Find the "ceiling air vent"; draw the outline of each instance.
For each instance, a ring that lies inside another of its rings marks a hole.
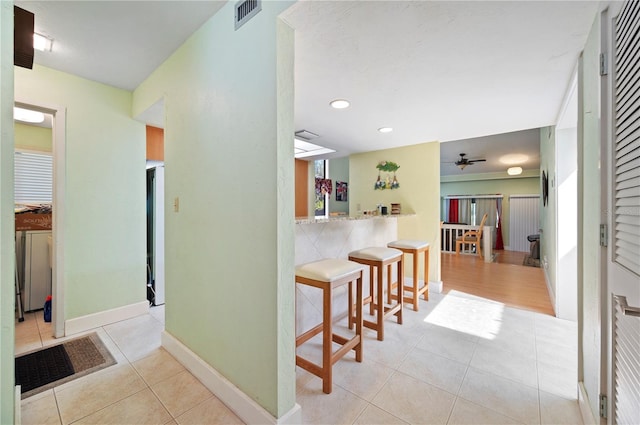
[[[262,8],[261,4],[261,0],[244,0],[236,3],[235,12],[235,30],[239,29],[243,25],[259,12],[260,12]]]

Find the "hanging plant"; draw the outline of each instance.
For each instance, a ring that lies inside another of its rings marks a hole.
[[[396,177],[395,173],[400,167],[399,165],[393,162],[387,161],[380,161],[376,167],[379,171],[378,177],[375,183],[374,188],[375,190],[396,189],[400,187]],[[388,174],[383,180],[381,177],[380,172],[383,171],[390,173],[393,173],[393,179]]]
[[[393,162],[387,161],[382,161],[375,167],[381,171],[389,172],[393,172],[397,171],[400,167],[399,165]]]

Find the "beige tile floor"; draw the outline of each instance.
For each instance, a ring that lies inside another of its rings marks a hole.
[[[403,326],[388,320],[385,325],[385,342],[376,341],[374,331],[366,330],[364,361],[358,364],[351,353],[334,365],[334,386],[331,395],[322,394],[320,379],[297,368],[297,401],[302,407],[302,423],[316,424],[582,424],[576,397],[577,327],[575,323],[540,314],[512,308],[474,296],[453,292],[447,295],[431,293],[429,302],[421,301],[419,313],[405,308]],[[22,401],[23,424],[111,423],[116,424],[207,424],[238,423],[242,422],[159,345],[164,316],[163,307],[154,307],[148,315],[99,328],[98,332],[118,361],[116,365]],[[27,316],[26,322],[16,323],[16,353],[58,342],[49,336],[51,326],[41,321],[42,312]],[[310,358],[320,359],[320,340],[316,337],[298,349]],[[336,327],[339,334],[349,332],[341,321]]]

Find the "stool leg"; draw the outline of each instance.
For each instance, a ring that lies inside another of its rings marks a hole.
[[[424,262],[425,260],[424,267],[425,268],[424,275],[424,283],[427,287],[424,292],[423,295],[425,300],[428,301],[429,299],[429,291],[428,287],[429,277],[429,248],[428,246],[424,253]]]
[[[377,338],[380,342],[384,340],[384,304],[383,281],[383,266],[379,266],[377,269],[377,291],[376,306]]]
[[[362,362],[363,350],[363,339],[362,335],[363,327],[363,305],[362,301],[363,297],[362,276],[357,279],[356,288],[356,305],[355,332],[359,339],[359,343],[355,346],[356,356],[356,362]]]
[[[418,311],[418,302],[419,274],[418,276],[419,268],[419,258],[416,252],[413,255],[413,287],[412,291],[413,295],[413,307],[414,311]]]
[[[353,301],[352,286],[352,282],[348,282],[348,325],[349,329],[353,329],[354,320],[353,313]]]
[[[400,310],[396,313],[397,319],[397,324],[403,324],[404,295],[402,292],[404,284],[400,284],[400,282],[403,282],[404,276],[403,264],[404,254],[400,260],[397,264],[397,277],[398,281],[397,288],[398,295],[397,299],[400,306]]]
[[[371,298],[371,301],[369,305],[369,314],[372,315],[374,314],[374,304],[375,300],[374,287],[374,266],[370,266],[369,275],[369,282],[370,292],[369,294]]]
[[[392,304],[392,299],[391,294],[393,282],[392,281],[392,264],[388,264],[390,265],[387,265],[387,302],[388,304]]]
[[[330,289],[324,289],[323,292],[324,299],[323,320],[323,349],[322,358],[323,356],[322,368],[323,392],[327,394],[332,393],[332,365],[331,361],[332,351],[332,294]]]

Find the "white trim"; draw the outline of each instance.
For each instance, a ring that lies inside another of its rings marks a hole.
[[[53,140],[52,151],[54,156],[53,171],[54,175],[53,182],[53,213],[52,234],[54,247],[53,252],[52,290],[53,294],[53,331],[56,338],[64,336],[65,328],[65,259],[64,252],[65,242],[66,200],[66,108],[57,107],[53,119]]]
[[[516,198],[539,198],[542,196],[539,194],[515,194],[513,195],[509,195],[509,199]]]
[[[578,382],[578,401],[579,407],[584,425],[599,425],[600,421],[595,418],[589,406],[588,399],[589,401],[583,382]]]
[[[548,273],[548,269],[546,265],[546,261],[543,266],[543,270],[547,289],[550,299],[554,314],[557,318],[557,309],[555,292],[554,292],[552,287],[550,281]]]
[[[95,313],[68,320],[65,322],[65,336],[75,334],[131,318],[149,313],[149,304],[147,300],[132,304],[116,308]]]
[[[445,200],[452,199],[503,199],[505,195],[447,195],[442,199],[447,199]]]
[[[64,265],[64,236],[65,208],[66,178],[66,108],[59,105],[49,105],[22,99],[15,99],[14,105],[53,115],[52,126],[53,183],[53,194],[52,235],[54,249],[52,255],[53,264],[52,271],[52,293],[53,297],[52,314],[52,326],[53,336],[57,338],[65,336],[64,329],[65,318],[64,314],[65,308],[64,288],[65,284],[64,278],[65,274]]]
[[[15,386],[14,397],[14,425],[21,425],[22,421],[21,416],[21,385],[17,385]]]
[[[203,384],[244,422],[248,424],[298,424],[302,422],[301,407],[297,404],[288,412],[280,418],[276,418],[213,368],[187,347],[170,334],[163,330],[161,337],[161,345]]]
[[[433,282],[435,281],[430,281],[429,283],[429,287],[428,291],[430,292],[437,293],[442,293],[443,289],[443,281],[439,281]]]

